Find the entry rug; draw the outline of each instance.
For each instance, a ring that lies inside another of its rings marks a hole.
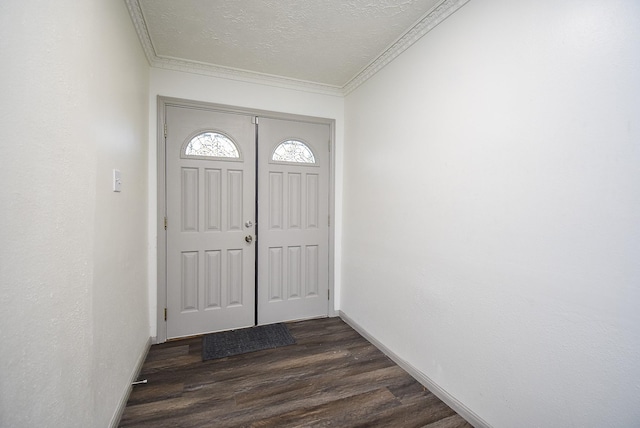
[[[222,358],[266,349],[270,349],[295,344],[295,340],[285,324],[280,323],[278,324],[272,324],[210,334],[203,337],[202,352],[202,357],[203,361]]]

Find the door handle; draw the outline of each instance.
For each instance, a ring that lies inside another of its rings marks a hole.
[[[247,235],[246,237],[245,235],[245,240],[247,243],[251,243],[253,241],[253,237],[251,235]]]

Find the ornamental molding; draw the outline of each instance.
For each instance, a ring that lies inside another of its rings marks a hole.
[[[153,61],[157,56],[153,47],[143,15],[140,5],[138,0],[125,0],[128,10],[146,57],[150,65],[153,66]]]
[[[130,15],[147,60],[151,67],[211,76],[215,77],[284,88],[337,96],[345,96],[364,83],[439,24],[471,0],[444,0],[432,9],[374,60],[366,66],[342,87],[301,80],[279,76],[205,63],[161,56],[157,54],[153,46],[142,11],[139,0],[125,0]]]
[[[168,57],[155,56],[150,63],[153,67],[170,70],[179,71],[210,76],[227,79],[272,86],[338,96],[343,96],[343,91],[340,87],[289,78],[227,67],[194,61],[190,61]]]
[[[349,81],[343,88],[343,94],[347,95],[369,79],[424,36],[430,31],[471,0],[444,0],[426,14],[411,28],[372,62]]]

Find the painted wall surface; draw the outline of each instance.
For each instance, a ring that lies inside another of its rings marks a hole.
[[[147,215],[148,67],[123,2],[100,0],[89,2],[63,0],[52,3],[8,1],[0,3],[0,50],[4,59],[0,72],[2,99],[0,103],[1,185],[0,236],[0,377],[0,427],[105,427],[112,423],[118,406],[128,389],[134,369],[148,342],[147,291]],[[123,190],[118,194],[111,192],[112,168],[122,170]]]
[[[157,332],[157,156],[157,96],[162,96],[277,112],[335,119],[336,169],[335,173],[336,189],[335,250],[334,260],[336,293],[339,297],[340,277],[341,243],[342,158],[344,125],[344,101],[343,97],[320,94],[253,83],[229,80],[210,76],[159,69],[151,69],[149,99],[149,188],[149,296],[151,336],[156,336]],[[340,302],[336,299],[334,306],[338,309]]]
[[[342,311],[493,427],[628,427],[640,425],[640,176],[640,3],[636,1],[551,0],[473,0],[349,96],[345,100],[345,122]]]

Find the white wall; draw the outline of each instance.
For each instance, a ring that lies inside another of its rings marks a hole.
[[[342,310],[363,328],[494,427],[628,427],[640,425],[640,310],[640,4],[636,1],[552,0],[473,0],[345,99],[345,124]]]
[[[123,2],[107,0],[87,2],[64,0],[53,2],[0,2],[0,50],[2,54],[0,118],[1,169],[0,256],[0,427],[107,427],[112,421],[148,340],[147,273],[147,215],[148,67]],[[111,168],[120,168],[125,186],[121,194],[111,192]]]
[[[157,97],[162,96],[234,106],[244,108],[335,119],[336,171],[335,170],[336,194],[335,250],[334,259],[336,295],[339,295],[341,273],[340,269],[341,245],[342,158],[344,126],[344,97],[307,92],[265,85],[224,79],[210,76],[159,69],[151,69],[149,99],[149,211],[149,296],[151,336],[157,336],[157,174]],[[333,306],[339,309],[340,301],[336,299]]]

